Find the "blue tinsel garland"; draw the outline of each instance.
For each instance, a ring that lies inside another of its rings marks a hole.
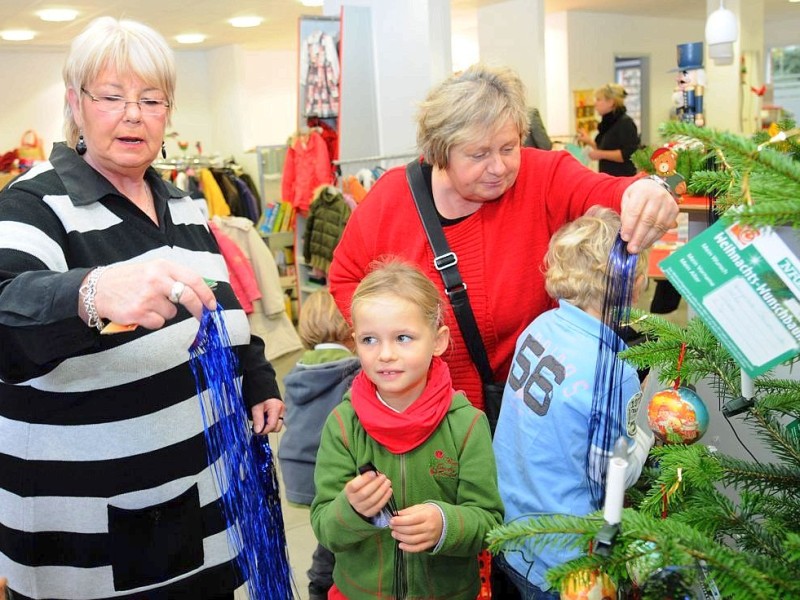
[[[191,365],[201,406],[205,436],[215,478],[221,492],[229,541],[242,574],[247,580],[249,600],[283,600],[292,598],[290,570],[274,458],[267,436],[252,435],[247,416],[249,412],[243,401],[238,361],[230,342],[223,318],[222,308],[219,304],[216,311],[204,310],[197,336],[190,349]]]
[[[627,245],[618,234],[608,258],[606,273],[606,284],[601,319],[602,323],[596,367],[588,435],[589,443],[586,461],[587,476],[592,499],[597,509],[603,505],[608,464],[605,460],[596,465],[597,472],[594,477],[590,473],[592,463],[589,454],[594,446],[610,456],[618,438],[626,434],[625,403],[621,386],[624,363],[616,355],[627,346],[618,334],[630,316],[632,295],[636,277],[636,268],[638,256],[627,251]]]

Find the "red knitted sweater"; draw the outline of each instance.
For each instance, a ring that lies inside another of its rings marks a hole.
[[[555,305],[545,291],[542,264],[551,235],[565,223],[578,217],[594,204],[608,205],[619,212],[622,192],[635,178],[617,178],[593,172],[582,165],[566,151],[554,152],[523,148],[519,175],[514,185],[499,200],[486,203],[476,212],[457,224],[445,227],[445,234],[452,250],[458,256],[458,264],[497,382],[507,378],[518,335],[536,316]],[[433,256],[407,184],[404,168],[400,167],[389,171],[379,178],[365,199],[353,213],[337,246],[329,273],[330,288],[342,312],[349,317],[349,305],[355,287],[365,274],[371,261],[391,254],[417,264],[442,291],[441,277],[433,267]],[[463,390],[474,406],[483,409],[480,378],[471,361],[449,304],[444,320],[451,330],[451,346],[443,357],[449,365],[455,390]]]

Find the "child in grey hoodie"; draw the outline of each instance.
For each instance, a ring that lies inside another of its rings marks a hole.
[[[330,412],[342,399],[360,368],[360,361],[353,353],[353,341],[350,328],[327,290],[319,290],[312,293],[303,303],[298,325],[300,338],[307,349],[296,365],[284,378],[286,412],[285,419],[286,430],[281,439],[278,454],[287,500],[302,505],[310,505],[315,496],[314,471],[323,426]],[[307,573],[309,581],[309,600],[325,599],[333,581],[334,555],[319,543],[312,557],[312,565]]]

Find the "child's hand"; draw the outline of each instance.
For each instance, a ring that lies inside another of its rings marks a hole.
[[[369,471],[355,477],[347,483],[344,489],[347,498],[352,507],[360,514],[367,518],[373,517],[379,513],[389,500],[392,494],[391,482],[384,474],[373,471]]]
[[[441,511],[436,505],[428,503],[411,506],[400,511],[397,515],[390,520],[390,527],[392,531],[392,535],[399,543],[399,549],[413,553],[422,552],[435,546],[439,541],[443,528],[443,523]]]

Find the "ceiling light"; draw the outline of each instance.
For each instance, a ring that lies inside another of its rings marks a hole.
[[[709,51],[709,55],[714,61],[716,65],[728,65],[733,63],[733,44],[738,36],[738,25],[736,15],[731,11],[725,8],[722,0],[720,0],[720,8],[710,14],[707,20],[705,30],[705,36]]]
[[[45,9],[41,10],[36,13],[41,20],[49,22],[66,22],[74,20],[78,14],[78,10],[68,9]]]
[[[193,33],[187,34],[182,34],[175,36],[175,40],[179,43],[184,44],[195,44],[203,42],[206,38],[205,34]]]
[[[241,28],[246,28],[259,26],[263,22],[263,18],[258,16],[241,16],[239,17],[235,17],[228,20],[229,24],[234,27]]]
[[[311,7],[319,7],[323,6],[324,2],[324,0],[301,0],[301,2],[304,6]]]
[[[7,41],[29,41],[35,37],[35,32],[28,30],[7,30],[0,32],[0,38]]]

